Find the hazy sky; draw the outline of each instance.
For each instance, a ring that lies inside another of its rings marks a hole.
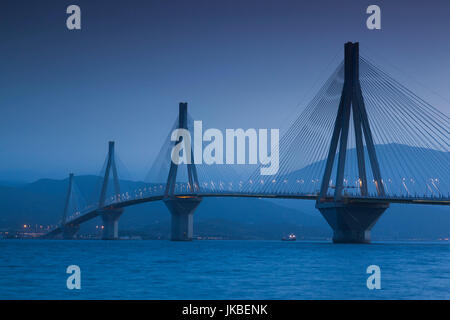
[[[41,177],[62,178],[72,171],[78,174],[99,172],[105,158],[108,140],[116,140],[119,157],[136,179],[143,178],[177,115],[179,101],[188,101],[190,114],[197,120],[203,120],[205,127],[232,128],[284,128],[299,112],[343,56],[343,44],[347,41],[360,41],[362,53],[442,111],[449,114],[450,102],[449,80],[450,62],[450,0],[421,1],[405,0],[388,1],[324,0],[305,1],[267,0],[160,0],[132,1],[72,0],[36,1],[2,0],[0,4],[0,50],[2,59],[0,73],[0,180],[33,180]],[[66,27],[66,7],[72,4],[80,5],[82,13],[82,31],[69,31]],[[381,6],[382,30],[367,30],[365,9],[372,3]]]

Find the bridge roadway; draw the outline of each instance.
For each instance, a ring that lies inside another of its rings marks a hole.
[[[450,199],[444,198],[417,198],[395,197],[380,198],[362,197],[345,197],[342,202],[349,203],[392,203],[415,204],[440,205],[450,205]],[[184,194],[178,194],[174,197],[181,198],[200,197],[204,198],[211,197],[230,197],[253,198],[280,199],[292,199],[317,200],[318,194],[312,194],[297,195],[293,194],[254,194],[234,193],[206,193],[194,194],[190,193]],[[122,208],[143,203],[163,200],[164,196],[162,194],[157,196],[152,196],[123,201],[111,204],[99,209],[98,208],[83,214],[67,222],[66,224],[79,225],[100,215],[100,211],[116,209]],[[61,233],[62,230],[61,226],[54,229],[43,236],[43,238],[51,238]],[[325,201],[334,201],[333,197],[328,197]]]

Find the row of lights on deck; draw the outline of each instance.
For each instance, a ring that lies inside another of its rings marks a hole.
[[[134,198],[142,198],[147,194],[164,190],[165,186],[162,183],[151,187],[147,187],[136,189],[134,191]],[[118,202],[131,199],[129,192],[124,193],[111,196],[109,204],[114,202]],[[209,186],[214,190],[217,186],[222,189],[227,183],[221,181],[217,182],[211,181],[209,182],[203,182],[202,184],[205,188]],[[407,181],[414,184],[417,182],[412,178],[403,177],[401,180],[403,187],[410,197],[411,194],[406,185]],[[191,191],[190,183],[183,184],[177,183],[175,186],[176,190],[185,191],[183,190]],[[439,178],[429,178],[428,180],[433,186],[441,197],[442,195],[437,185],[439,182]],[[70,216],[68,220],[72,219],[81,215],[83,211],[91,210],[96,205],[88,205],[85,210],[76,212]],[[393,183],[393,179],[389,177],[386,181],[389,183],[387,185],[384,179],[380,180],[389,192],[389,185]],[[358,178],[355,182],[355,187],[362,187],[362,181]],[[294,181],[298,184],[305,184],[305,179],[297,179]],[[435,192],[431,186],[426,184],[428,190],[434,195]],[[321,181],[317,179],[311,179],[311,183],[315,184]],[[349,187],[348,183],[349,179],[345,178],[344,181],[345,187]],[[239,181],[238,185],[241,190],[243,186],[243,181]],[[290,181],[284,178],[281,183],[286,184]],[[261,179],[258,184],[264,185],[266,181]],[[233,182],[228,182],[228,187],[233,188]],[[372,178],[372,182],[377,188],[377,182]],[[272,179],[271,182],[273,184],[277,183],[277,179]],[[249,184],[254,184],[254,180],[250,179]],[[331,179],[330,181],[330,187],[333,187]],[[197,190],[199,185],[194,184]],[[375,196],[378,194],[372,194]]]

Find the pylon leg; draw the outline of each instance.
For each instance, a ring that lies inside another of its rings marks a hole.
[[[118,231],[118,225],[119,219],[122,213],[123,213],[123,209],[113,209],[111,210],[106,210],[102,211],[101,215],[103,223],[102,239],[105,240],[116,240],[119,238]]]
[[[62,227],[62,236],[64,240],[70,240],[74,239],[76,234],[79,230],[80,226],[77,224],[67,224]]]

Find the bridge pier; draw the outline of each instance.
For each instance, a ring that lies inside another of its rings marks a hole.
[[[333,202],[323,202],[319,203],[316,203],[316,207],[321,213],[333,230],[333,243],[370,243],[371,239],[371,230],[380,217],[389,206],[389,203],[355,203]]]
[[[349,42],[345,44],[344,71],[344,83],[329,149],[324,173],[316,206],[322,214],[334,231],[333,238],[333,243],[370,243],[370,231],[385,210],[389,207],[389,203],[383,202],[377,203],[368,201],[362,202],[351,202],[344,197],[347,186],[344,182],[350,124],[351,116],[353,121],[358,169],[359,191],[361,198],[366,198],[369,194],[365,155],[366,149],[369,158],[374,184],[379,198],[385,197],[384,185],[381,176],[380,168],[372,135],[359,78],[359,44]],[[329,199],[327,192],[332,185],[331,178],[336,157],[337,157],[336,174],[333,200]]]
[[[80,225],[76,224],[67,224],[63,226],[62,231],[62,236],[64,240],[70,240],[74,239],[76,234],[79,230],[80,229]]]
[[[165,204],[171,213],[171,241],[191,241],[193,236],[193,215],[195,210],[201,202],[202,198],[195,196],[188,196],[184,197],[168,197],[163,200]]]
[[[118,225],[119,219],[124,210],[122,209],[110,209],[106,210],[102,210],[101,215],[103,223],[102,240],[116,240],[119,238],[118,231]]]

